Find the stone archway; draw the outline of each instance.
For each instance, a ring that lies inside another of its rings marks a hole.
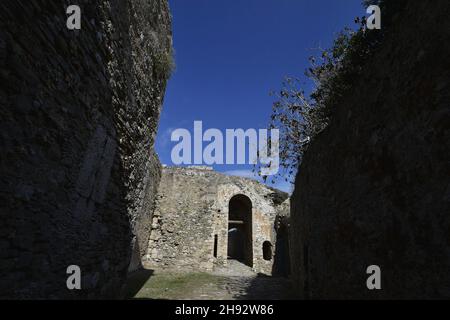
[[[253,250],[252,227],[252,202],[246,195],[239,194],[232,197],[229,202],[228,223],[228,253],[227,255],[229,259],[234,259],[242,262],[251,267],[253,267]]]

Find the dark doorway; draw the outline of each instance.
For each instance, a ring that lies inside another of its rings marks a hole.
[[[251,267],[253,266],[252,227],[252,204],[250,199],[244,195],[236,195],[231,198],[229,204],[228,236],[228,258],[235,259],[244,263]]]

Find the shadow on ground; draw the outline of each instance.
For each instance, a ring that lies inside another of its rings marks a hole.
[[[124,288],[123,295],[126,299],[130,299],[135,297],[137,293],[141,290],[150,278],[154,273],[154,270],[148,269],[141,269],[129,274],[127,278],[126,284]]]
[[[250,274],[236,275],[234,270],[228,273],[223,271],[218,274],[199,272],[184,273],[164,271],[158,271],[143,269],[135,272],[129,275],[124,291],[124,298],[130,299],[185,300],[285,300],[294,299],[293,293],[289,279],[285,277],[269,276],[261,274]]]
[[[234,299],[239,300],[291,300],[295,299],[293,290],[290,281],[287,277],[275,276],[268,276],[260,273],[255,277],[253,278],[244,290],[233,296]]]

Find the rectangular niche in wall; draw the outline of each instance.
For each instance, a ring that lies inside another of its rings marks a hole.
[[[218,235],[216,235],[218,234],[214,235],[214,247],[213,254],[214,258],[217,258],[218,242]]]

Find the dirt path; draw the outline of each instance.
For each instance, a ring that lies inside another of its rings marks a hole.
[[[129,277],[127,289],[127,296],[131,298],[145,299],[208,300],[243,300],[266,299],[270,300],[287,299],[292,298],[290,284],[288,279],[279,277],[270,277],[255,274],[250,268],[238,262],[231,261],[227,267],[216,270],[210,273],[176,273],[146,270],[139,271]]]

